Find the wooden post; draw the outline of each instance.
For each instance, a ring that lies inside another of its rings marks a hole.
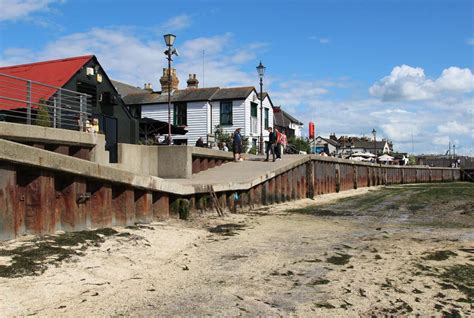
[[[167,193],[161,192],[153,192],[153,215],[155,220],[160,220],[164,219],[169,218],[170,214],[169,201],[169,196]]]
[[[112,225],[125,226],[133,225],[135,222],[135,197],[134,190],[131,188],[123,186],[112,186],[112,206],[113,212]]]
[[[135,213],[137,222],[147,223],[151,222],[153,217],[152,200],[152,193],[148,191],[144,190],[135,190],[134,194],[135,200]]]

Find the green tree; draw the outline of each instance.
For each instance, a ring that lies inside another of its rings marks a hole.
[[[296,148],[297,151],[303,151],[309,154],[311,150],[310,144],[310,140],[307,138],[297,138],[293,136],[288,139],[288,143],[292,145]]]
[[[215,135],[215,139],[217,143],[225,143],[230,150],[231,150],[232,144],[232,138],[231,134],[224,132],[223,128],[219,125],[216,126]]]
[[[229,149],[229,151],[233,151],[233,138],[232,134],[228,133],[226,133],[220,125],[217,125],[214,133],[215,135],[215,139],[217,143],[225,143]],[[242,152],[245,153],[247,152],[249,144],[249,142],[248,138],[243,137],[242,140]]]
[[[50,115],[48,110],[48,106],[47,103],[44,98],[40,98],[39,100],[37,114],[36,113],[35,125],[41,126],[44,127],[50,127],[51,125]]]

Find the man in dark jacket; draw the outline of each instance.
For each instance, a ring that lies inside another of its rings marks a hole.
[[[269,142],[267,143],[266,152],[266,157],[265,161],[268,161],[269,159],[269,152],[271,151],[273,159],[273,162],[275,162],[275,150],[277,138],[276,137],[276,133],[274,132],[273,131],[271,127],[268,127],[269,137]]]
[[[242,137],[240,133],[241,128],[237,128],[234,133],[233,136],[233,145],[234,161],[242,161],[241,155],[242,149]]]

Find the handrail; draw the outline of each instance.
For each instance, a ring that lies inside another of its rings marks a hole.
[[[32,83],[47,87],[51,88],[60,89],[63,91],[65,91],[77,94],[85,95],[89,97],[93,97],[92,96],[85,93],[80,93],[76,91],[71,90],[60,87],[58,87],[43,83],[30,80],[18,77],[3,73],[0,73],[0,76],[3,76],[15,79],[24,81],[28,81]]]
[[[18,123],[33,124],[56,128],[64,128],[76,130],[85,130],[87,120],[92,114],[91,95],[63,88],[6,74],[0,72],[0,120],[10,121]]]

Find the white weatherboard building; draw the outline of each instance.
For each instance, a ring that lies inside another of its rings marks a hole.
[[[205,143],[208,134],[214,134],[217,126],[221,126],[226,133],[233,133],[237,128],[241,128],[241,134],[249,139],[249,146],[258,145],[261,124],[260,100],[254,87],[245,87],[223,88],[216,87],[206,88],[198,88],[198,81],[195,75],[190,73],[186,89],[176,89],[179,82],[175,76],[175,70],[172,70],[171,113],[172,124],[184,127],[189,132],[185,135],[173,135],[173,140],[177,143],[183,143],[194,146],[200,136]],[[150,90],[133,88],[127,91],[127,85],[115,81],[117,89],[122,93],[123,100],[130,108],[132,112],[143,118],[150,118],[166,122],[168,121],[168,100],[167,69],[164,69],[161,80],[162,92],[154,92]],[[268,140],[268,134],[267,127],[273,127],[273,106],[267,93],[264,96],[262,113],[263,117],[263,131],[264,141]]]

